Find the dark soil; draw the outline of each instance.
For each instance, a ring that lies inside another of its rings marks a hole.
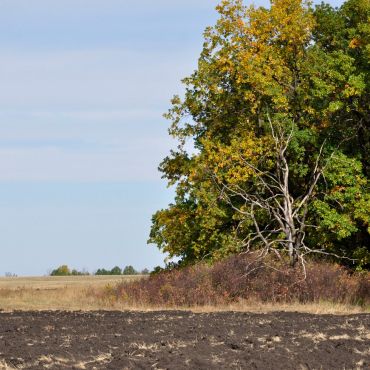
[[[178,311],[150,312],[24,312],[0,313],[0,368],[5,369],[127,369],[306,369],[368,369],[370,364],[370,314],[343,316],[277,312],[266,314],[238,313],[234,312],[199,314]]]

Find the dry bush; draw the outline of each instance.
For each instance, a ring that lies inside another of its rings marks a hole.
[[[370,304],[370,273],[352,273],[341,266],[323,262],[310,262],[307,266],[307,276],[305,279],[300,268],[293,269],[287,266],[285,262],[271,259],[262,261],[255,258],[253,254],[245,254],[231,257],[225,260],[218,262],[211,266],[203,263],[181,269],[176,269],[160,273],[143,280],[111,286],[104,291],[99,298],[108,299],[112,302],[123,302],[129,306],[187,307],[196,306],[210,306],[225,305],[237,302],[241,300],[264,303],[308,303],[331,302],[337,304],[345,304],[366,306]]]

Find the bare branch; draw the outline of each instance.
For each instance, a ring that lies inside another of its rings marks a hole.
[[[247,187],[239,184],[229,184],[223,181],[213,174],[213,179],[220,192],[220,198],[227,202],[233,210],[241,215],[242,219],[251,221],[254,231],[249,233],[241,242],[241,246],[248,252],[255,246],[261,248],[261,257],[271,251],[280,256],[279,250],[288,252],[293,266],[299,260],[305,275],[305,256],[311,253],[320,253],[339,257],[324,251],[310,248],[305,244],[306,232],[307,228],[317,228],[317,226],[307,223],[309,206],[315,198],[318,183],[321,178],[325,180],[324,171],[333,156],[334,152],[324,160],[324,152],[326,141],[323,142],[314,163],[310,179],[304,193],[299,195],[293,195],[289,189],[290,175],[290,167],[287,152],[295,131],[293,124],[289,130],[282,126],[274,125],[269,115],[267,117],[276,152],[276,161],[274,169],[270,171],[263,171],[244,157],[240,151],[239,155],[241,163],[254,172],[253,180]],[[242,220],[237,227],[236,232],[240,231]]]

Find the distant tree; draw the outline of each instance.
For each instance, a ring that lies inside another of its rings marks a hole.
[[[17,277],[17,275],[13,273],[9,272],[6,272],[5,275],[5,277]]]
[[[75,269],[74,268],[71,272],[71,275],[76,276],[84,276],[89,275],[89,272],[88,271],[84,269],[81,271],[79,271]]]
[[[71,272],[68,266],[66,265],[62,265],[55,269],[49,274],[52,276],[66,276],[71,275]]]
[[[142,275],[147,275],[151,272],[146,268],[144,268],[141,272]]]
[[[89,275],[89,272],[85,269],[81,270],[83,271],[79,271],[76,269],[72,269],[71,271],[67,265],[61,265],[57,269],[51,270],[53,271],[49,274],[52,276],[82,276]]]
[[[120,267],[116,266],[112,268],[110,272],[110,275],[121,275],[122,273],[122,269]]]
[[[107,270],[103,268],[102,269],[98,269],[95,273],[95,275],[110,275],[110,271]]]
[[[126,266],[123,270],[122,274],[125,275],[136,275],[137,273],[137,271],[132,267],[134,266],[128,265],[130,266]]]

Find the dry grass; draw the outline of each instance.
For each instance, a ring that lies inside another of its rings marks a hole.
[[[10,277],[0,278],[0,289],[20,289],[24,288],[29,289],[55,289],[76,287],[85,288],[91,286],[95,287],[100,286],[105,286],[108,284],[114,284],[120,282],[132,281],[142,277],[139,275],[130,276],[98,275],[90,275],[86,276],[55,276],[33,277]]]
[[[145,304],[128,304],[121,301],[107,302],[107,301],[100,304],[101,309],[109,310],[149,312],[154,311],[171,311],[175,310],[184,311],[190,311],[196,313],[229,312],[227,311],[240,312],[260,313],[281,312],[293,312],[317,314],[347,315],[365,313],[370,313],[370,307],[365,307],[327,302],[326,301],[315,303],[291,303],[287,304],[281,303],[265,303],[249,301],[241,301],[236,303],[221,305],[178,306],[156,306]]]
[[[120,299],[109,299],[110,295],[106,292],[114,291],[117,284],[130,282],[144,277],[138,276],[89,276],[51,277],[42,277],[0,278],[0,309],[7,311],[20,310],[67,310],[71,311],[78,310],[88,311],[95,310],[127,310],[144,311],[167,310],[190,310],[198,313],[228,311],[251,312],[261,313],[278,311],[301,312],[316,314],[352,314],[370,312],[370,308],[343,304],[337,304],[329,302],[301,303],[265,303],[249,300],[240,300],[231,304],[208,305],[177,306],[153,305],[137,302],[133,304]]]
[[[167,307],[144,305],[130,305],[124,302],[96,299],[97,295],[102,294],[114,284],[121,282],[122,278],[90,279],[85,278],[68,280],[58,279],[52,279],[48,278],[23,278],[18,280],[14,279],[0,279],[0,308],[6,311],[21,310],[82,310],[86,311],[95,310],[134,310],[138,311],[171,310],[176,309],[196,312],[198,313],[228,311],[253,312],[296,311],[317,314],[352,314],[366,312],[370,312],[368,309],[355,306],[335,304],[327,302],[311,304],[272,304],[242,301],[227,305],[212,306],[208,305],[188,307]],[[21,280],[23,285],[18,285]]]
[[[286,312],[295,312],[315,314],[323,314],[344,315],[364,313],[370,313],[370,307],[364,307],[341,304],[335,304],[331,302],[308,303],[304,304],[300,303],[292,303],[288,304],[278,303],[273,304],[269,303],[251,302],[245,302],[241,301],[241,302],[224,306],[214,307],[208,306],[196,307],[192,308],[192,312],[217,312],[228,311],[245,312],[264,313],[281,311]]]
[[[141,276],[68,276],[64,277],[60,276],[46,277],[22,277],[0,278],[0,308],[7,311],[12,310],[88,310],[107,309],[110,302],[104,302],[96,299],[90,292],[94,290],[104,291],[110,287],[120,283],[130,282],[144,277]]]
[[[109,302],[113,305],[122,305],[129,308],[143,307],[177,309],[182,307],[205,311],[215,310],[260,311],[271,311],[282,310],[321,313],[370,312],[370,273],[354,273],[340,266],[324,262],[313,261],[306,265],[307,277],[303,276],[302,270],[298,268],[292,269],[283,261],[271,258],[262,261],[251,254],[233,256],[211,265],[204,263],[164,272],[152,276],[147,279],[124,284],[119,284],[111,289],[106,289],[103,295],[98,291],[90,291],[98,299]]]

